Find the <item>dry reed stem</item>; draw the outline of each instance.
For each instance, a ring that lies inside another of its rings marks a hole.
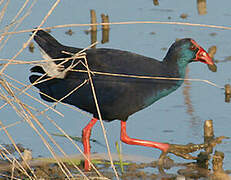
[[[113,161],[110,150],[109,144],[107,138],[106,131],[103,123],[101,114],[100,109],[99,107],[97,98],[93,82],[91,75],[92,77],[92,74],[89,68],[86,56],[84,58],[86,67],[87,69],[87,71],[90,83],[92,91],[92,92],[94,99],[97,111],[101,125],[105,141],[107,147],[108,153],[110,159],[111,165],[115,174],[116,178],[119,180],[119,177],[115,167]],[[87,160],[89,161],[88,158]]]
[[[2,150],[0,148],[0,158],[4,159],[3,154],[1,152]]]
[[[134,78],[151,79],[169,80],[177,80],[194,81],[203,82],[219,88],[223,89],[224,87],[212,82],[208,80],[203,79],[185,78],[169,78],[165,77],[151,76],[131,75],[123,74],[109,73],[105,72],[91,71],[91,73],[96,74],[111,76],[126,77]],[[27,62],[20,61],[16,60],[12,63],[12,62],[9,64],[36,64],[40,62],[48,62],[60,60],[63,60],[63,58],[59,59],[47,60],[42,60]],[[85,70],[77,70],[71,69],[71,71],[79,72],[83,72],[87,73],[87,71]],[[3,59],[3,61],[7,61],[9,60]],[[66,58],[68,59],[72,59],[72,57],[70,58]],[[75,67],[77,65],[76,63]],[[41,83],[41,82],[42,81],[38,82]],[[80,58],[82,58],[81,56]],[[46,79],[45,81],[47,81]],[[33,85],[35,85],[34,83]]]
[[[26,17],[30,15],[29,14],[31,13],[31,10],[37,0],[34,0],[34,1],[30,7],[29,7],[27,12],[26,12],[24,16],[23,16],[19,19],[16,21],[16,20],[26,6],[28,4],[29,0],[27,0],[18,12],[11,22],[10,25],[9,24],[6,28],[5,26],[5,31],[8,31],[12,25],[13,26],[15,24],[16,24],[13,30],[14,31],[15,31]],[[0,52],[2,49],[10,38],[11,38],[12,35],[9,35],[3,43],[1,43],[2,45],[0,47]],[[1,40],[3,40],[4,37],[3,36]]]
[[[30,176],[21,164],[20,162],[19,164],[19,162],[7,149],[0,144],[0,148],[3,150],[2,153],[7,160],[8,160],[12,165],[14,160],[16,162],[18,166],[16,166],[16,168],[31,179],[31,177]],[[10,154],[8,155],[12,156],[13,160],[13,162],[10,157],[9,158],[7,154]]]
[[[69,179],[69,177],[63,169],[63,168],[67,171],[70,176],[71,177],[73,178],[72,174],[69,171],[63,163],[61,167],[61,164],[60,167],[61,169],[68,179]],[[27,110],[27,111],[31,116],[34,120],[37,118],[33,117],[33,114],[30,114],[30,112],[25,105],[24,107],[22,103],[20,105],[20,101],[18,100],[16,99],[16,101],[19,101],[18,103],[22,108]],[[13,140],[7,131],[2,124],[3,128],[3,129],[9,138],[12,142],[14,146],[15,146],[15,142],[14,144]],[[5,89],[12,97],[17,98],[16,97],[10,90],[9,92],[8,86],[4,86]],[[15,59],[23,50],[27,45],[26,43],[26,45],[11,59]],[[4,72],[4,71],[7,67],[8,66],[10,61],[8,63],[4,65],[5,66],[1,69],[1,73],[0,74]],[[10,103],[14,110],[15,109],[17,113],[22,115],[13,104],[8,102],[9,105]],[[56,2],[49,12],[53,12],[52,11],[56,6],[59,2],[60,1],[56,1]],[[41,23],[39,27],[44,23],[46,19],[49,15],[49,13],[48,14],[45,18],[44,18],[42,23]],[[23,160],[24,160],[17,148],[18,147],[15,147]],[[39,137],[45,142],[45,138],[44,140],[42,136]],[[33,129],[38,133],[37,129],[34,127]],[[8,36],[8,38],[5,42],[2,47],[3,47],[5,43],[6,43],[9,38]],[[32,36],[28,41],[27,43],[29,43],[30,39],[34,38]],[[25,111],[24,110],[25,115],[28,119],[29,120]],[[32,125],[32,122],[29,123],[29,121],[27,122],[31,125]],[[48,147],[48,144],[44,143],[47,147]],[[28,166],[26,162],[25,160],[25,164]],[[36,176],[32,173],[36,179]],[[11,177],[12,178],[13,176],[13,172]],[[46,134],[49,136],[49,135],[47,132]],[[5,98],[6,100],[8,99],[6,98]],[[29,169],[31,168],[29,167],[28,167]],[[18,14],[20,13],[19,11]],[[36,32],[35,30],[35,32],[34,35]],[[29,178],[31,179],[30,176]],[[40,127],[41,129],[41,126]],[[51,150],[52,152],[52,149]],[[58,163],[59,165],[59,162]]]
[[[56,146],[59,150],[72,164],[85,178],[86,176],[84,174],[73,162],[63,150],[56,142],[52,137],[46,130],[39,121],[37,122],[40,124],[38,124],[40,127],[47,135],[54,145],[56,145]]]
[[[46,109],[40,112],[42,114],[49,110],[51,108],[49,107],[54,107],[55,106],[70,95],[72,94],[87,83],[89,81],[85,79],[80,85],[76,87],[71,91],[67,94],[57,101],[55,102],[50,106]]]
[[[19,121],[15,123],[9,125],[4,128],[7,128],[20,123],[26,120],[21,120],[23,121]],[[72,138],[71,141],[75,146],[76,147],[77,146],[77,148],[80,152],[80,153],[84,155],[80,148],[73,142]],[[101,176],[102,176],[98,171],[97,173]],[[93,168],[97,171],[95,167]],[[1,131],[3,129],[1,128],[0,128]],[[53,123],[54,125],[54,122],[52,119]],[[51,121],[50,117],[49,120]],[[70,141],[70,138],[68,138],[69,139]],[[72,107],[71,105],[70,107]],[[64,132],[63,130],[62,132]],[[76,110],[76,109],[75,108],[75,110]],[[77,110],[78,110],[78,109],[77,108]],[[56,126],[57,128],[57,125]],[[60,131],[60,128],[59,129]],[[65,132],[65,134],[66,134],[66,133]]]
[[[27,64],[34,64],[34,65],[43,63],[47,62],[62,61],[63,61],[64,58],[56,58],[52,59],[48,59],[34,60],[30,61],[32,60],[20,60],[4,59],[0,59],[0,61],[8,61],[10,65],[15,65],[24,64],[22,65]],[[0,66],[7,64],[5,63],[0,63]],[[68,60],[73,58],[71,57],[69,58],[65,58],[65,60],[68,59]],[[73,53],[69,53],[64,51],[62,52],[65,53],[71,54]]]
[[[11,127],[13,127],[25,121],[26,120],[19,120],[21,121],[17,121],[14,123],[10,123],[12,124],[5,125],[6,130],[7,129]],[[0,131],[4,129],[2,128],[0,128]]]
[[[1,22],[5,14],[7,8],[9,4],[10,0],[7,0],[6,4],[5,4],[0,13],[0,22]],[[1,5],[3,2],[4,1],[1,1]]]
[[[13,178],[5,174],[0,173],[1,178],[2,177],[5,177],[7,179],[20,180],[21,180],[21,179],[14,177]]]
[[[48,105],[42,101],[34,97],[28,93],[17,87],[9,83],[8,83],[10,86],[18,90],[19,92],[20,93],[16,94],[18,96],[22,94],[24,94],[36,101],[43,105],[52,110],[59,115],[63,117],[65,116],[62,114],[62,113]],[[24,85],[25,89],[27,87],[26,85],[21,83],[15,79],[9,76],[4,73],[1,75],[3,75],[10,79],[15,81],[16,82],[22,85]],[[8,104],[7,103],[3,104],[1,107],[0,105],[0,110],[6,105]],[[0,83],[1,85],[1,81],[0,79]],[[14,100],[13,98],[12,100]]]
[[[56,160],[59,166],[63,172],[66,176],[68,178],[70,177],[66,174],[66,170],[71,177],[72,177],[72,174],[70,172],[63,163],[61,160],[60,162],[57,156],[54,152],[52,148],[51,148],[49,144],[45,139],[39,132],[35,127],[31,121],[30,122],[30,118],[31,116],[40,127],[43,131],[44,129],[41,125],[39,121],[35,117],[32,113],[31,114],[28,108],[22,103],[21,102],[15,95],[14,97],[18,104],[21,108],[22,112],[19,111],[12,103],[8,101],[8,103],[14,108],[17,113],[18,114],[22,116],[35,131],[40,137],[41,138],[43,142],[51,153]],[[21,153],[18,149],[12,138],[9,134],[5,128],[3,128],[3,129],[19,154],[23,160],[23,161],[27,167],[27,168],[31,170],[31,171],[35,178],[36,177],[25,160]],[[26,110],[30,115],[30,117],[29,118],[26,112],[23,110]],[[7,96],[5,96],[6,100],[8,100]],[[48,136],[49,136],[49,134],[45,132]],[[0,124],[1,126],[1,121]],[[3,124],[2,126],[4,127]],[[11,92],[13,92],[12,90]]]
[[[53,140],[52,142],[56,145],[58,144],[51,138],[50,138],[51,136],[45,129],[38,120],[24,104],[19,102],[19,103],[21,106],[23,110],[25,110],[24,112],[26,116],[25,120],[27,120],[28,124],[33,128],[38,135],[39,135],[43,142],[51,153],[56,160],[59,166],[63,172],[67,177],[69,180],[69,176],[65,173],[67,172],[71,177],[73,177],[69,170],[67,168],[63,163],[61,160],[60,162],[57,156],[54,152],[50,145],[49,144],[45,139],[39,132],[32,122],[31,120],[30,122],[30,117],[35,121],[47,136],[52,140]],[[29,113],[30,116],[28,116]]]
[[[69,160],[76,169],[84,176],[84,172],[83,174],[80,169],[72,162],[70,158],[68,158],[64,151],[59,147],[58,147],[60,151],[64,154],[65,157],[69,159]],[[60,146],[54,142],[52,138],[50,138],[53,143],[58,146]],[[24,105],[26,106],[25,103]],[[2,129],[1,127],[0,130]],[[32,107],[31,106],[31,108],[32,108]]]
[[[104,25],[121,25],[138,24],[156,24],[171,25],[175,25],[190,26],[208,28],[213,28],[220,29],[231,30],[231,27],[225,26],[211,25],[207,24],[191,23],[177,22],[159,21],[127,21],[125,22],[116,22],[104,23],[88,24],[90,23],[82,24],[70,24],[51,26],[52,27],[37,28],[36,30],[40,30],[53,29],[71,27],[82,27],[95,25],[99,26]],[[34,31],[35,29],[26,29],[28,30],[24,30],[13,32],[9,32],[1,33],[0,36],[5,36],[11,34],[17,34],[21,33],[30,32]]]
[[[67,157],[67,156],[65,152],[63,150],[56,142],[52,137],[46,130],[43,126],[38,120],[30,111],[28,108],[27,111],[36,122],[43,131],[48,137],[56,147],[60,150],[60,152],[64,154],[65,157]],[[65,165],[61,160],[59,161],[59,160],[58,155],[57,157],[55,153],[54,153],[56,157],[56,161],[60,162],[60,163],[68,173],[71,177],[72,179],[73,177],[73,176],[66,166]],[[64,174],[67,176],[68,180],[69,178],[66,173]],[[72,160],[71,163],[73,164]],[[51,146],[50,148],[52,149]],[[63,172],[65,172],[64,170]]]
[[[55,142],[51,136],[40,123],[39,121],[37,122],[36,122],[40,127],[47,135],[52,142],[56,145],[61,152],[63,152],[63,151],[59,145]],[[62,166],[64,167],[71,177],[74,177],[72,175],[63,163],[61,161]],[[25,110],[26,105],[24,108]],[[28,108],[27,111],[28,113]],[[41,136],[40,137],[41,139]]]
[[[13,179],[14,175],[15,164],[15,160],[13,160],[11,174],[11,179]]]
[[[203,82],[209,84],[218,88],[224,89],[224,87],[222,86],[220,86],[208,80],[201,79],[185,78],[172,78],[166,77],[150,76],[135,75],[119,74],[115,73],[111,73],[95,71],[90,71],[92,72],[90,73],[103,75],[110,76],[124,77],[131,78],[148,79],[166,80],[175,80],[173,81],[179,80],[183,80],[192,81]],[[73,70],[71,71],[80,72],[85,72],[85,73],[88,71],[84,70]]]
[[[70,161],[77,169],[78,170],[81,172],[79,168],[77,168],[71,160],[70,160],[62,149],[59,148],[61,147],[58,147],[62,153],[63,153],[65,157],[67,157]],[[52,139],[50,135],[48,135],[52,142],[57,146],[59,145],[55,143],[53,139]],[[99,171],[98,174],[100,175]],[[54,122],[53,119],[52,121]],[[78,150],[80,149],[79,147]],[[82,154],[81,150],[80,151]],[[95,168],[94,169],[97,171]],[[0,129],[1,131],[1,127]],[[81,174],[83,174],[82,172]],[[25,104],[24,103],[24,105],[25,105]],[[57,127],[57,126],[56,125],[56,127]],[[44,127],[44,129],[45,129],[45,128]],[[59,129],[60,129],[60,128],[59,127]],[[65,132],[65,134],[66,134],[66,133]],[[69,139],[70,139],[70,138],[69,137]],[[102,176],[102,175],[101,174],[101,176]]]
[[[22,154],[19,150],[11,135],[9,134],[7,130],[4,126],[2,122],[0,120],[0,125],[3,129],[3,130],[6,134],[13,145],[14,147],[17,151],[25,164],[28,169],[30,170],[34,177],[36,177],[31,168],[30,168],[28,164],[25,160]],[[9,99],[0,86],[0,90],[3,92],[1,93],[5,96],[3,96],[7,102],[8,102],[18,115],[21,115],[23,118],[23,114],[21,114],[21,113],[14,104],[9,101]],[[11,89],[10,93],[14,92]],[[15,97],[14,95],[15,99],[17,99],[16,96]]]
[[[179,80],[194,81],[203,82],[222,89],[225,87],[216,84],[208,80],[202,79],[184,78],[171,78],[154,76],[150,76],[132,75],[123,74],[109,73],[105,72],[91,71],[91,73],[96,74],[111,76],[126,77],[134,78],[151,79],[169,80]],[[63,60],[63,58],[58,58],[60,59],[45,60],[41,60],[26,62],[21,61],[17,60],[14,60],[12,64],[36,64],[42,62],[51,62],[59,60]],[[84,49],[77,53],[74,58],[76,58],[80,59],[84,57],[82,56],[78,56],[78,54],[79,54],[98,43],[98,41],[90,46]],[[74,66],[71,66],[70,69],[73,71],[78,72],[83,72],[87,73],[87,71],[85,70],[77,70],[71,69]],[[71,58],[66,58],[64,59],[66,60],[59,64],[64,64],[68,60],[73,59],[73,57],[69,57]],[[68,55],[73,55],[73,53],[71,53],[63,51],[63,53],[70,54]],[[47,81],[47,79],[43,81],[39,81],[39,83],[41,83],[45,81]],[[1,59],[4,61],[9,61],[6,59]],[[79,62],[79,61],[74,65],[76,66]],[[81,62],[83,65],[85,64]],[[55,75],[54,77],[51,78],[55,78]],[[35,85],[36,83],[32,84]],[[47,75],[47,74],[48,73],[44,74]]]
[[[27,120],[28,123],[39,136],[43,142],[44,144],[50,152],[52,156],[53,156],[61,170],[64,174],[66,177],[66,178],[70,179],[68,175],[69,174],[72,178],[73,176],[65,165],[56,154],[50,145],[37,129],[29,118]],[[39,125],[42,130],[44,130],[43,126],[41,126],[41,123],[39,121],[31,112],[25,105],[24,107],[23,107],[34,121]],[[45,134],[49,137],[49,133],[44,132],[46,133]]]
[[[86,116],[87,117],[91,118],[93,116],[91,116],[86,112],[79,109],[74,106],[67,104],[66,104],[62,102],[59,103],[61,104],[80,113]],[[44,94],[46,93],[43,93],[38,90],[30,89],[33,91],[37,93],[40,93],[45,96],[49,98],[50,98],[56,102],[58,101],[57,99],[50,97],[51,96]],[[26,87],[29,86],[22,83],[21,82],[16,80],[13,78],[3,73],[3,75],[16,82]],[[48,106],[47,104],[46,107]],[[52,109],[51,107],[50,109]],[[63,115],[62,116],[63,118]]]
[[[13,56],[12,59],[13,60],[19,56],[23,50],[27,47],[30,42],[34,37],[38,30],[37,28],[35,31],[34,29],[34,32],[30,37],[28,40],[18,52],[19,53],[15,53],[17,54]],[[44,24],[47,19],[51,14],[56,7],[59,3],[62,0],[56,0],[56,1],[48,12],[47,14],[42,21],[38,27],[39,28]],[[2,74],[9,64],[8,62],[7,65],[6,63],[0,71],[0,75]],[[4,36],[6,35],[2,35],[0,36]]]
[[[35,178],[36,178],[36,176],[33,171],[25,160],[22,154],[16,144],[12,137],[6,129],[5,130],[3,123],[2,125],[2,121],[0,121],[0,125],[3,129],[9,139],[16,150],[22,159],[26,166],[30,171]],[[29,175],[28,177],[31,179]]]
[[[1,0],[0,3],[0,7],[4,1],[5,0]]]
[[[22,120],[18,121],[17,121],[13,123],[7,125],[6,124],[4,128],[7,129],[10,127],[16,126],[16,125],[20,123],[25,122],[25,119]],[[37,112],[39,112],[39,110],[33,107],[23,103],[22,104],[33,110]],[[2,128],[0,128],[0,131],[4,129]],[[7,104],[6,102],[4,105]],[[0,155],[1,157],[1,153]]]

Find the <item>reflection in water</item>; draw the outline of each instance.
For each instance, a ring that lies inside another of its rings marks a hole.
[[[184,102],[186,106],[187,110],[187,115],[188,113],[191,117],[191,124],[193,128],[194,135],[198,135],[198,122],[200,122],[197,116],[194,115],[194,110],[190,96],[190,93],[191,85],[190,81],[186,80],[184,82],[183,94],[184,96]],[[212,46],[208,49],[208,53],[213,60],[215,53],[216,55],[217,48],[216,46]],[[208,66],[209,70],[213,71],[211,72],[216,72],[217,70],[216,64],[212,66]],[[185,78],[188,79],[189,77],[189,68],[187,68],[186,71]],[[226,97],[230,97],[231,95],[231,91],[230,94]]]
[[[183,12],[180,16],[180,18],[185,19],[188,17],[188,14],[184,13]]]
[[[184,101],[187,108],[187,113],[191,116],[193,116],[194,109],[193,108],[190,96],[190,89],[191,89],[190,85],[191,85],[190,81],[186,80],[184,80],[184,87],[183,89]],[[187,80],[189,76],[189,68],[187,67],[185,77]]]
[[[158,0],[153,0],[153,4],[156,6],[160,5],[159,4]]]
[[[109,42],[109,28],[110,30],[109,24],[103,24],[102,27],[102,38],[101,43],[103,44]],[[85,31],[87,35],[90,31],[91,37],[91,44],[95,43],[96,41],[97,43],[97,25],[91,25],[91,29],[86,31]],[[96,18],[96,14],[95,10],[90,10],[91,20],[91,24],[96,24],[97,22]],[[102,23],[109,23],[109,16],[104,14],[101,14]],[[92,48],[96,48],[96,45],[95,45],[93,46],[92,47]]]
[[[207,0],[197,0],[197,7],[198,13],[199,15],[203,15],[207,14],[206,1]]]
[[[28,46],[29,50],[29,52],[33,53],[34,51],[34,43],[32,42],[30,42]]]
[[[215,53],[216,55],[217,47],[215,46],[216,45],[212,46],[208,49],[208,53],[212,59],[213,58],[214,58]]]
[[[210,180],[230,180],[231,178],[228,174],[226,174],[223,168],[223,164],[224,154],[223,152],[215,151],[215,153],[214,153],[212,162],[213,166],[213,175],[212,173],[209,177]]]
[[[214,62],[214,55],[216,54],[217,48],[216,46],[212,46],[208,49],[208,52],[209,56],[213,59]],[[217,71],[217,67],[214,63],[214,65],[208,65],[209,70],[213,72],[216,72]]]
[[[98,42],[97,41],[97,31],[92,31],[91,29],[90,33],[91,37],[91,44]],[[93,46],[92,47],[92,48],[96,48],[96,45],[95,45]]]
[[[64,33],[70,36],[71,36],[75,33],[70,29],[69,29]]]
[[[102,23],[109,23],[109,16],[104,14],[101,14]],[[103,30],[108,30],[109,28],[109,24],[103,24],[102,27]]]
[[[213,121],[211,120],[206,120],[204,123],[204,143],[209,143],[214,137]],[[211,154],[213,151],[213,147],[211,146],[209,146],[205,148],[206,153]]]
[[[230,102],[231,94],[231,88],[230,84],[226,84],[225,87],[225,102],[228,103]],[[209,53],[210,57],[214,59],[214,56],[217,50],[216,46],[211,46],[208,50],[208,55]],[[216,72],[217,70],[217,69],[216,65],[210,66],[209,64],[208,66],[209,70],[213,71],[211,72]],[[226,58],[225,60],[221,61],[216,60],[216,63],[221,62],[227,62],[229,59]]]
[[[231,94],[231,88],[230,84],[226,84],[225,87],[225,102],[229,103],[230,102]]]
[[[95,10],[91,9],[90,12],[91,20],[91,24],[96,24],[97,22],[96,18],[96,14]],[[97,31],[97,25],[91,25],[91,31]]]
[[[109,28],[110,30],[109,24],[104,24],[106,25],[102,25],[102,39],[101,43],[103,44],[109,42]],[[101,14],[102,23],[109,23],[109,16],[104,14]]]
[[[194,136],[198,136],[198,135],[200,132],[198,127],[200,122],[201,122],[199,118],[196,116],[195,116],[194,112],[194,108],[191,100],[190,93],[191,86],[191,82],[187,80],[185,80],[184,83],[183,91],[184,99],[184,103],[186,107],[186,111],[187,113],[191,118],[190,120],[191,124],[192,132]],[[189,69],[187,66],[186,71],[185,78],[188,79],[189,77]]]
[[[92,44],[96,42],[97,42],[97,25],[91,25],[91,32],[90,30],[91,36],[91,44]],[[91,22],[91,24],[96,24],[97,22],[96,18],[96,14],[95,10],[90,10]],[[93,46],[91,47],[93,48],[97,47],[95,46],[97,45]]]
[[[109,42],[109,29],[103,29],[102,34],[102,38],[101,43],[103,44]]]

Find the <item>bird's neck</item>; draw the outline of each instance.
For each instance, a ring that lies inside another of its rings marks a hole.
[[[186,77],[185,76],[186,69],[189,62],[191,62],[186,58],[188,57],[186,57],[172,54],[168,54],[164,59],[164,61],[163,61],[166,65],[169,70],[169,73],[171,77],[182,78]]]
[[[166,56],[163,61],[164,66],[163,71],[164,76],[168,77],[169,78],[184,78],[185,76],[186,68],[188,63],[182,63],[185,62],[184,59],[180,59],[180,60],[175,56],[169,57],[171,56]],[[147,98],[147,100],[145,102],[145,107],[149,106],[150,105],[161,98],[168,95],[169,94],[174,91],[182,85],[183,81],[183,79],[181,80],[165,80],[165,83],[161,84],[156,90],[155,88],[153,92],[152,98]]]

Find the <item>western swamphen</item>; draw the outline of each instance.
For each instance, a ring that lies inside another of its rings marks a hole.
[[[193,40],[189,38],[185,38],[173,43],[162,62],[155,59],[129,52],[113,49],[100,48],[98,49],[90,49],[85,51],[89,69],[92,71],[92,78],[102,117],[106,121],[121,120],[121,141],[128,144],[145,146],[157,148],[164,152],[170,152],[182,156],[181,152],[185,152],[185,147],[177,146],[179,152],[175,152],[172,148],[171,144],[135,139],[129,137],[126,132],[126,121],[130,115],[147,107],[156,101],[176,90],[184,81],[179,79],[174,80],[143,78],[120,76],[118,74],[152,77],[175,78],[184,78],[187,65],[191,62],[202,62],[209,65],[214,65],[214,64],[208,53]],[[82,130],[82,138],[85,155],[90,159],[90,145],[89,140],[92,128],[99,118],[94,100],[90,83],[85,83],[75,91],[73,91],[76,87],[80,86],[84,81],[89,79],[89,77],[84,59],[71,58],[72,55],[82,50],[81,48],[76,48],[63,45],[46,32],[42,30],[38,30],[34,38],[40,47],[43,55],[49,62],[39,64],[31,68],[31,72],[39,73],[44,75],[31,75],[29,78],[31,83],[39,89],[41,98],[49,102],[55,102],[59,100],[65,103],[73,105],[83,110],[93,114],[93,118],[86,127]],[[85,159],[85,170],[89,170],[90,166],[89,162]],[[114,74],[114,76],[103,74],[101,72]]]

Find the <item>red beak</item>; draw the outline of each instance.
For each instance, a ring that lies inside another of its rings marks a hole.
[[[195,61],[196,60],[202,62],[209,65],[214,65],[214,63],[212,59],[206,51],[201,47],[200,47],[196,55]]]
[[[193,40],[190,41],[199,49],[196,55],[196,58],[193,60],[198,61],[199,61],[209,65],[214,65],[214,63],[212,59],[206,51]]]

